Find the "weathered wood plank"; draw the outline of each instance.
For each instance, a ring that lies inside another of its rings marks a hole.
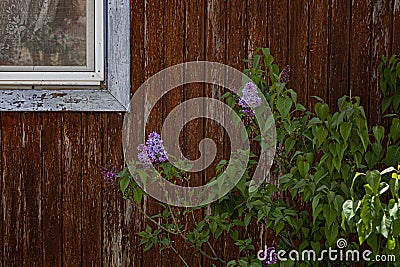
[[[77,90],[42,90],[38,91],[28,90],[1,90],[0,105],[0,111],[91,111],[95,110],[110,111],[124,111],[127,109],[117,102],[112,94],[106,90]]]
[[[19,113],[10,113],[8,114],[2,114],[2,179],[3,227],[3,232],[2,236],[3,242],[3,257],[2,259],[4,266],[22,266],[23,260],[23,202],[23,197],[22,193],[24,189],[23,186],[21,170],[21,141],[22,137],[21,126],[21,118]]]
[[[248,8],[247,26],[248,44],[247,42],[248,56],[246,57],[252,57],[254,50],[259,47],[270,47],[270,45],[267,34],[269,27],[270,22],[269,19],[270,15],[269,12],[272,1],[265,1],[249,0],[247,6],[248,4]]]
[[[392,8],[393,15],[392,13],[393,19],[393,24],[392,43],[392,54],[399,54],[400,52],[400,0],[393,0],[393,10]]]
[[[350,66],[350,96],[362,96],[361,103],[365,108],[367,113],[369,109],[368,105],[369,103],[371,68],[371,39],[372,31],[371,33],[372,13],[372,1],[368,0],[369,1],[353,1],[352,4],[351,33],[350,38],[351,42],[350,47],[350,53],[351,57]]]
[[[43,210],[42,214],[43,236],[43,266],[57,267],[62,265],[63,252],[62,235],[62,198],[63,200],[62,189],[61,148],[62,144],[61,131],[61,117],[60,113],[42,113],[42,127],[43,127],[41,143],[42,143],[42,206]]]
[[[183,55],[185,47],[185,27],[188,27],[185,15],[185,6],[183,1],[177,0],[173,0],[165,2],[165,12],[164,16],[165,34],[165,63],[164,67],[166,68],[183,62],[185,57]],[[163,122],[165,121],[170,112],[184,100],[183,96],[184,92],[183,86],[175,88],[163,97],[163,112]],[[162,266],[183,266],[182,262],[176,254],[171,250],[164,250],[161,252]],[[172,245],[178,252],[183,254],[187,247],[179,236],[172,236]],[[182,147],[182,143],[174,144],[175,136],[167,135],[162,137],[163,138],[167,148],[176,147],[177,146]],[[183,116],[178,117],[174,117],[173,122],[177,124],[175,128],[182,125],[183,120]],[[190,262],[190,256],[188,259]]]
[[[390,56],[391,46],[392,18],[392,1],[388,0],[379,0],[373,2],[372,24],[372,38],[371,43],[372,47],[371,62],[371,81],[369,105],[369,121],[371,125],[373,125],[381,122],[381,101],[382,95],[380,87],[380,80],[378,66],[383,55]]]
[[[81,176],[81,196],[82,202],[81,210],[82,214],[81,223],[82,262],[82,266],[101,266],[102,262],[102,258],[109,258],[102,250],[102,228],[105,224],[102,219],[102,201],[105,202],[102,198],[102,181],[100,173],[100,167],[102,164],[103,146],[103,134],[105,130],[103,127],[100,114],[92,113],[85,113],[81,115],[81,133],[82,139],[81,150],[82,154],[81,159],[82,163]],[[103,238],[108,238],[105,234]]]
[[[145,33],[145,55],[144,76],[145,80],[163,69],[165,65],[165,42],[167,37],[165,34],[164,16],[165,17],[166,2],[161,0],[156,1],[146,0],[145,5],[146,5],[145,22],[146,26]],[[144,112],[149,113],[151,110],[151,114],[148,122],[144,122],[146,131],[147,134],[153,131],[161,133],[162,125],[162,116],[163,111],[162,107],[163,101],[159,101],[154,107],[150,107],[149,104],[154,97],[154,95],[149,94],[145,96],[144,105]],[[158,247],[156,246],[143,254],[143,266],[162,266],[162,257]],[[151,215],[160,213],[161,209],[151,197],[145,197],[144,208]],[[151,225],[154,229],[155,225]]]
[[[226,64],[239,70],[243,71],[245,65],[243,59],[248,58],[248,35],[247,28],[250,21],[247,10],[248,9],[246,1],[236,0],[230,0],[226,2],[228,8],[227,21],[226,57]],[[224,243],[223,246],[224,250],[223,254],[227,261],[238,258],[240,254],[236,246],[234,245],[235,241],[230,238],[227,234],[224,234],[222,239]],[[229,160],[231,156],[231,141],[226,131],[225,130],[223,139],[224,147],[224,159]],[[223,119],[227,121],[231,121],[232,117],[228,116]],[[232,79],[232,77],[227,76],[227,80]],[[215,174],[215,167],[213,170]]]
[[[290,0],[282,0],[280,1],[270,1],[270,12],[268,12],[268,28],[269,34],[268,34],[271,51],[272,54],[275,58],[278,65],[282,68],[289,63],[289,40],[290,42],[289,26],[290,18],[289,14]]]
[[[185,4],[185,18],[186,24],[184,30],[185,36],[184,62],[192,61],[205,60],[205,19],[206,5],[207,1],[203,0],[195,0],[191,2],[187,1]],[[204,119],[196,119],[185,125],[182,137],[182,148],[184,155],[193,160],[200,158],[201,154],[198,148],[199,143],[204,137]],[[205,84],[188,84],[184,86],[183,93],[184,101],[194,98],[205,96]],[[190,266],[198,266],[202,265],[202,257],[198,255],[195,255],[196,251],[183,242],[180,251]],[[191,179],[188,184],[191,186],[202,186],[204,177],[203,172],[191,173]],[[194,217],[196,221],[200,221],[202,218],[202,211],[198,210]],[[187,219],[185,228],[188,230],[192,228],[191,218]],[[195,110],[200,111],[200,106]]]
[[[144,64],[145,42],[144,35],[145,37],[145,1],[139,0],[134,0],[131,2],[132,28],[131,53],[132,57],[131,65],[132,71],[131,76],[132,87],[131,94],[133,94],[140,86],[144,80]],[[131,205],[127,205],[125,210],[124,219],[124,223],[129,231],[129,235],[124,252],[127,253],[126,258],[126,266],[142,266],[143,256],[143,250],[140,244],[140,237],[137,233],[141,231],[144,223],[143,215]],[[143,124],[143,118],[141,113],[133,118],[137,129],[144,129]]]
[[[81,255],[82,249],[82,166],[82,118],[81,113],[64,113],[62,116],[62,165],[63,181],[62,188],[63,192],[62,197],[63,216],[62,220],[63,234],[63,265],[68,266],[78,266],[82,264],[82,259]]]
[[[308,46],[309,51],[308,78],[308,95],[312,96],[316,95],[327,101],[328,95],[328,74],[329,64],[327,64],[329,56],[328,45],[329,17],[329,2],[325,1],[311,0],[309,3],[309,11],[310,15],[309,22],[309,42]],[[314,103],[310,98],[309,101],[309,108],[311,109]]]
[[[227,23],[228,9],[226,1],[222,1],[208,0],[207,4],[206,23],[206,31],[205,35],[206,41],[206,60],[222,63],[226,63],[227,30]],[[204,172],[204,182],[207,182],[215,176],[215,166],[223,159],[224,143],[224,133],[220,126],[214,121],[207,119],[205,122],[205,138],[210,138],[216,143],[217,155],[213,162]],[[219,99],[224,89],[214,85],[207,84],[205,90],[205,96],[208,98],[214,98]],[[222,256],[224,255],[223,250],[224,245],[222,238],[218,242],[210,242],[218,255]],[[219,266],[216,262],[203,258],[203,266],[212,266],[212,264]],[[219,111],[215,109],[210,110],[206,110],[208,116],[214,117]],[[204,215],[208,215],[210,211],[205,209]],[[215,73],[215,77],[218,77],[219,73]],[[209,253],[212,253],[206,248],[204,249]]]
[[[349,66],[350,32],[351,6],[351,2],[346,0],[333,0],[331,7],[330,42],[329,72],[328,99],[329,103],[333,110],[337,111],[337,100],[344,95],[349,95]]]
[[[42,266],[43,243],[42,242],[42,226],[41,183],[41,127],[41,115],[37,113],[22,113],[21,116],[22,129],[21,160],[21,174],[23,178],[23,184],[24,222],[24,233],[23,237],[24,249],[24,266]]]
[[[299,0],[298,2],[290,1],[290,20],[289,24],[290,26],[289,33],[290,37],[289,42],[290,46],[289,51],[289,61],[291,66],[290,80],[289,87],[295,88],[298,95],[298,101],[306,106],[308,105],[309,92],[308,91],[308,67],[309,63],[308,52],[309,37],[308,33],[309,29],[309,6],[307,0]]]

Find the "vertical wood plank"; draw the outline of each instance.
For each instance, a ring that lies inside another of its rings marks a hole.
[[[391,20],[392,10],[392,0],[379,0],[373,2],[373,8],[372,19],[373,23],[372,28],[372,39],[371,43],[372,47],[371,62],[371,74],[372,72],[371,81],[369,107],[370,107],[369,114],[369,121],[371,125],[374,125],[381,122],[381,101],[382,95],[380,87],[380,80],[378,68],[382,55],[390,56],[391,46],[392,18]]]
[[[205,24],[206,0],[195,0],[190,2],[188,0],[185,4],[185,41],[184,60],[185,62],[192,61],[205,60]],[[201,155],[199,152],[198,145],[204,137],[204,119],[198,119],[186,124],[183,133],[183,153],[190,159],[198,159]],[[188,84],[184,86],[184,101],[193,98],[205,96],[204,92],[205,88],[205,84]],[[200,266],[202,258],[197,255],[194,255],[196,251],[184,244],[181,246],[181,252],[184,258],[187,259],[188,266]],[[199,186],[203,185],[204,174],[201,172],[191,174],[191,179],[189,182],[189,186]],[[200,221],[202,218],[202,211],[198,210],[194,216],[196,221]],[[192,226],[191,219],[188,218],[186,227],[187,231]]]
[[[337,100],[344,95],[349,95],[349,60],[350,36],[351,2],[346,0],[332,0],[331,10],[331,23],[330,28],[331,32],[330,37],[330,53],[329,62],[330,66],[329,71],[328,99],[330,106],[336,111],[338,110],[337,105]]]
[[[63,236],[63,266],[78,266],[82,264],[81,251],[81,243],[82,227],[81,223],[82,217],[82,152],[82,145],[81,141],[82,137],[82,128],[81,113],[64,113],[62,116],[62,159],[63,181]]]
[[[241,71],[243,71],[245,63],[242,61],[248,57],[248,37],[249,33],[247,30],[249,21],[253,19],[248,17],[248,10],[247,1],[237,0],[228,0],[227,3],[228,10],[227,19],[227,27],[226,64]],[[236,246],[234,245],[235,241],[230,238],[225,232],[223,236],[224,244],[224,251],[223,255],[225,256],[227,261],[238,258],[240,254]],[[224,142],[224,159],[229,160],[231,156],[230,148],[231,144],[229,137],[225,131],[223,142]],[[226,120],[232,120],[232,117],[227,117]],[[226,78],[230,80],[230,77]]]
[[[392,13],[393,19],[393,24],[392,43],[392,54],[399,54],[400,52],[400,0],[392,0],[394,1],[393,6],[393,15]]]
[[[43,211],[42,213],[43,249],[43,265],[53,267],[62,265],[63,252],[62,241],[62,200],[63,196],[62,191],[61,149],[61,118],[60,113],[42,113],[42,123],[43,127],[42,138],[42,202]]]
[[[41,118],[39,113],[21,113],[22,131],[21,158],[21,174],[23,178],[23,195],[24,211],[23,209],[24,218],[23,222],[24,226],[24,234],[23,238],[24,248],[23,247],[24,255],[24,266],[42,266],[42,255],[43,251],[42,234],[42,220],[41,215],[42,211],[41,198],[41,141]]]
[[[277,64],[282,68],[289,63],[289,43],[290,39],[289,30],[289,24],[290,18],[289,14],[290,8],[290,0],[282,0],[280,1],[270,1],[270,12],[268,12],[268,21],[269,41],[271,52],[275,59]]]
[[[145,80],[163,69],[165,61],[165,42],[166,38],[164,21],[166,2],[161,0],[152,1],[146,0],[145,29],[145,63],[144,70]],[[162,105],[163,101],[159,101],[155,107],[148,106],[150,101],[154,96],[150,94],[146,94],[144,102],[144,111],[148,113],[151,109],[151,115],[149,120],[145,126],[147,133],[154,131],[161,133],[162,119],[163,112]],[[158,247],[154,247],[143,254],[143,266],[162,266],[162,257]],[[155,201],[150,197],[145,197],[144,208],[151,215],[160,213],[160,206],[155,204]],[[152,225],[153,229],[156,226]],[[144,224],[148,223],[146,220]]]
[[[272,1],[266,1],[248,0],[248,13],[247,22],[248,26],[247,27],[248,31],[247,36],[248,34],[248,53],[247,57],[252,57],[254,50],[259,47],[270,47],[269,41],[267,35],[269,23],[269,19],[270,15],[268,11]]]
[[[131,93],[133,94],[140,86],[144,80],[144,66],[145,44],[145,1],[139,0],[133,0],[131,3],[132,32],[131,49],[131,59],[132,77],[131,81],[132,87]],[[130,256],[128,257],[132,262],[127,261],[127,266],[142,266],[143,256],[143,250],[141,245],[140,247],[140,236],[137,234],[143,229],[144,219],[141,213],[136,209],[132,206],[127,206],[128,208],[125,212],[125,222],[129,223],[129,243],[126,250]],[[143,118],[138,116],[135,119],[137,129],[143,129]]]
[[[328,88],[328,70],[329,66],[328,61],[329,56],[328,51],[329,9],[329,1],[325,1],[311,0],[309,3],[310,22],[309,29],[309,55],[308,78],[308,96],[310,97],[316,95],[327,101],[328,93],[327,86]],[[309,98],[309,107],[312,108],[312,102]]]
[[[123,223],[124,219],[124,202],[120,194],[110,188],[106,188],[103,192],[103,265],[110,266],[124,266],[124,255],[123,232],[125,231]],[[103,123],[104,138],[103,143],[103,165],[107,166],[115,166],[119,170],[122,166],[122,147],[121,134],[120,130],[122,126],[122,117],[120,113],[115,113],[113,114],[102,114],[101,119]]]
[[[308,105],[308,99],[309,95],[308,88],[308,67],[309,61],[308,57],[309,25],[309,9],[308,0],[300,0],[298,1],[290,1],[290,23],[289,21],[290,29],[289,35],[290,35],[289,61],[291,66],[291,76],[289,86],[295,88],[298,95],[298,101],[306,106]]]
[[[185,7],[183,1],[177,0],[165,1],[165,12],[164,16],[165,34],[165,68],[178,64],[183,62],[183,55],[185,40]],[[183,101],[183,86],[175,88],[163,97],[163,122],[170,112]],[[171,250],[163,250],[161,252],[162,266],[183,266],[182,262],[176,254]],[[180,237],[174,236],[172,238],[172,244],[179,253],[183,253],[187,246],[183,242]],[[184,117],[177,117],[174,119],[177,125],[181,125]],[[166,142],[172,143],[174,136],[163,136]],[[180,142],[179,146],[182,147]],[[187,224],[184,221],[183,224]]]
[[[369,1],[352,1],[352,14],[350,54],[351,58],[350,65],[350,96],[363,96],[361,100],[361,105],[363,105],[367,113],[369,109],[368,105],[369,103],[371,66],[370,62],[371,58],[371,39],[372,7],[372,1],[368,0]]]
[[[2,151],[3,155],[2,160],[3,167],[2,180],[3,226],[3,262],[4,266],[22,266],[23,260],[23,206],[22,199],[23,185],[21,173],[21,141],[22,137],[21,126],[21,118],[19,113],[2,113]]]
[[[226,63],[227,29],[227,19],[228,13],[226,1],[220,0],[207,0],[206,27],[206,41],[206,60],[222,63]],[[224,144],[224,133],[220,126],[216,122],[207,119],[204,124],[205,130],[205,138],[210,138],[216,143],[217,155],[213,162],[204,172],[204,181],[205,183],[212,179],[215,175],[215,167],[223,158]],[[214,85],[207,84],[205,88],[205,96],[208,98],[212,98],[219,99],[224,89]],[[219,256],[223,256],[223,246],[224,248],[223,238],[221,238],[216,242],[210,242]],[[219,266],[216,262],[203,258],[203,266],[212,266],[213,263]],[[211,110],[207,110],[207,115],[212,117],[219,110],[213,109]],[[210,211],[206,210],[204,215],[208,215]],[[209,254],[210,251],[206,249]],[[219,75],[217,72],[215,75]]]

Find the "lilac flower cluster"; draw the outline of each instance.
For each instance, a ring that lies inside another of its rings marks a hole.
[[[116,168],[114,167],[110,169],[104,168],[106,167],[101,167],[101,170],[104,181],[108,184],[109,184],[113,183],[116,179],[117,177]]]
[[[138,152],[139,150],[138,157],[139,161],[147,165],[150,164],[155,163],[159,163],[164,162],[168,160],[168,156],[166,151],[165,151],[161,137],[157,132],[153,132],[151,133],[150,133],[146,142],[146,145],[142,144],[141,143],[138,147]]]
[[[283,83],[288,83],[289,81],[290,66],[288,64],[284,69],[281,74],[280,82]]]
[[[259,256],[264,260],[262,262],[266,265],[271,265],[277,263],[277,255],[274,247],[268,247],[266,251],[262,252]]]
[[[254,112],[251,108],[256,108],[262,104],[262,100],[258,95],[258,89],[256,85],[252,82],[247,82],[249,83],[246,83],[242,91],[242,93],[243,93],[238,102],[239,106],[243,107],[242,108],[242,112],[244,112],[247,116],[252,117],[254,117]]]

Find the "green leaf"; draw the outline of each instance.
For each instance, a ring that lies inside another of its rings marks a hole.
[[[139,188],[135,188],[133,191],[134,196],[134,200],[138,203],[141,203],[143,194],[143,191]]]
[[[315,111],[318,117],[323,121],[325,121],[327,118],[329,114],[329,106],[325,103],[316,103],[315,106]]]
[[[350,221],[356,214],[361,205],[361,201],[358,200],[354,202],[352,200],[348,200],[344,202],[342,206],[343,208],[344,215],[347,221],[350,222]]]
[[[382,113],[384,113],[389,107],[392,102],[392,98],[394,97],[388,96],[386,98],[385,96],[382,100]]]
[[[340,124],[340,133],[345,142],[347,142],[351,133],[352,127],[352,123],[348,122],[342,122],[344,123]]]
[[[120,189],[122,193],[125,193],[126,190],[129,185],[130,180],[129,177],[123,177],[120,181]]]
[[[383,138],[384,138],[385,128],[381,126],[374,126],[373,129],[374,136],[377,142],[380,143]]]
[[[289,113],[291,109],[292,105],[293,104],[291,99],[286,97],[284,98],[279,98],[277,101],[277,108],[282,117],[286,117]]]
[[[376,170],[372,171],[368,171],[366,174],[366,180],[367,182],[371,187],[375,195],[379,193],[378,192],[380,184],[381,179],[380,172]]]

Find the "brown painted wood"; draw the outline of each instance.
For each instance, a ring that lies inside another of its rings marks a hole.
[[[42,125],[43,129],[41,142],[42,146],[42,217],[43,253],[43,265],[53,267],[58,266],[62,266],[63,254],[63,212],[62,201],[63,197],[62,186],[63,183],[61,162],[62,154],[62,146],[61,113],[42,113]]]
[[[165,65],[165,44],[166,40],[164,20],[166,6],[166,2],[161,0],[152,1],[150,0],[146,0],[146,13],[145,17],[146,21],[145,37],[144,37],[146,46],[145,55],[144,75],[145,80],[163,69]],[[147,135],[154,130],[161,134],[163,113],[163,101],[159,101],[155,107],[149,107],[149,101],[155,97],[149,93],[144,101],[144,111],[151,111],[151,115],[149,121],[144,123]],[[154,247],[148,251],[143,253],[143,266],[162,266],[162,257],[158,247]],[[160,206],[156,205],[153,199],[147,196],[143,207],[150,215],[159,214],[161,210]],[[156,228],[152,224],[151,227]]]
[[[400,0],[393,0],[393,10],[392,8],[393,15],[392,13],[393,18],[393,22],[392,41],[392,54],[399,54],[400,52]]]
[[[227,2],[228,10],[227,19],[228,17],[227,26],[226,64],[239,70],[243,70],[245,65],[243,61],[248,57],[248,43],[249,36],[248,27],[250,22],[249,18],[247,2],[239,0],[231,0]],[[222,239],[224,244],[223,246],[224,250],[223,254],[227,261],[238,258],[240,254],[236,246],[234,245],[235,241],[225,234],[224,234]],[[229,137],[225,131],[224,138],[224,159],[229,160],[231,151],[230,148],[231,145]],[[226,117],[225,120],[232,120],[232,117]],[[231,79],[228,75],[226,79]],[[265,18],[266,14],[264,14]]]
[[[282,68],[289,63],[289,44],[290,40],[289,29],[290,17],[289,13],[290,9],[289,0],[284,0],[280,1],[270,1],[270,12],[268,12],[268,18],[269,42],[272,55],[274,56],[278,65]]]
[[[377,67],[381,61],[382,55],[390,56],[391,46],[392,18],[393,11],[392,10],[392,1],[387,1],[381,0],[379,1],[374,1],[373,5],[372,22],[373,22],[372,29],[372,43],[371,66],[371,81],[369,107],[370,107],[369,114],[369,122],[373,125],[381,122],[381,102],[380,100],[382,96],[380,86],[380,79],[379,72]]]
[[[103,220],[103,250],[102,248],[103,265],[108,266],[125,266],[128,256],[124,253],[126,248],[125,243],[127,239],[124,236],[126,229],[124,223],[124,201],[119,193],[111,188],[106,187],[103,193],[102,222]],[[107,167],[115,166],[118,170],[123,166],[122,161],[122,141],[121,137],[122,117],[121,113],[115,113],[111,114],[93,114],[93,119],[102,123],[101,130],[104,136],[103,143],[103,159],[102,164]],[[99,162],[92,164],[95,166],[99,164]]]
[[[145,1],[139,0],[135,0],[131,2],[131,16],[133,28],[132,32],[131,49],[131,62],[132,74],[131,82],[132,86],[131,93],[132,95],[137,90],[144,81],[145,39]],[[126,224],[129,224],[129,239],[126,244],[127,249],[125,251],[130,255],[126,257],[132,262],[127,262],[128,266],[142,266],[143,258],[143,251],[142,246],[139,245],[140,241],[140,236],[136,234],[141,231],[145,223],[142,214],[132,206],[127,205],[127,210],[125,213],[125,218]],[[137,115],[135,119],[137,129],[143,129],[143,120],[142,115]]]
[[[333,110],[338,110],[337,105],[337,100],[344,95],[349,95],[349,58],[350,36],[351,3],[350,1],[344,0],[332,0],[330,26],[330,56],[329,60],[330,64],[329,73],[328,98],[329,103]]]
[[[76,266],[81,265],[82,259],[81,251],[82,237],[82,169],[82,146],[81,142],[82,138],[82,128],[81,113],[66,113],[62,115],[62,154],[63,192],[62,196],[63,216],[62,220],[63,240],[63,265],[68,266]]]
[[[164,42],[165,48],[165,68],[182,63],[184,60],[185,31],[186,21],[185,6],[183,1],[175,0],[165,2],[165,13],[163,18],[165,27],[164,31],[165,33]],[[162,112],[164,121],[172,110],[180,104],[184,99],[184,91],[183,86],[180,86],[167,93],[163,98]],[[164,266],[184,266],[183,265],[176,253],[171,250],[163,250],[161,253],[161,265]],[[183,253],[183,251],[186,246],[180,237],[176,236],[172,236],[172,245],[179,253]],[[183,117],[176,116],[172,121],[176,126],[177,130],[182,125]],[[174,139],[174,136],[168,135],[162,137],[166,143],[172,143]],[[178,146],[183,147],[181,142],[179,142]],[[183,184],[180,180],[178,184]],[[176,79],[176,76],[171,78]]]
[[[289,61],[291,66],[290,80],[289,87],[296,88],[298,95],[298,101],[306,106],[307,106],[310,94],[312,97],[313,93],[308,91],[308,72],[309,60],[308,56],[309,44],[309,5],[307,0],[300,0],[298,2],[290,1],[290,19],[289,26],[290,24],[289,33],[290,37],[289,42]]]
[[[2,258],[4,266],[21,266],[23,261],[23,201],[23,197],[22,193],[24,189],[23,186],[21,170],[21,141],[22,137],[21,126],[20,113],[8,113],[2,115],[2,172],[2,179],[3,227],[3,258]]]
[[[24,254],[23,256],[24,266],[42,266],[43,243],[42,242],[42,219],[41,214],[42,210],[41,205],[41,168],[38,166],[41,166],[41,116],[37,113],[21,113],[22,134],[21,155],[21,171],[23,186],[23,201],[24,207],[23,211],[24,217],[24,228],[23,241],[24,245],[23,250]]]
[[[205,37],[206,7],[207,1],[203,0],[196,0],[191,2],[185,2],[185,25],[184,30],[185,34],[184,51],[184,62],[205,60]],[[182,147],[184,155],[193,160],[198,159],[201,155],[198,146],[200,142],[204,137],[204,126],[205,120],[201,119],[196,119],[185,125],[183,132]],[[188,84],[183,87],[183,101],[194,98],[205,96],[205,84]],[[182,247],[180,248],[180,252],[190,266],[197,266],[202,265],[202,257],[192,248],[182,243]],[[188,184],[190,186],[200,186],[204,184],[204,175],[201,171],[196,173],[191,173],[191,179]],[[200,221],[203,216],[203,211],[200,210],[195,213],[194,217],[196,221]],[[193,228],[192,218],[188,218],[185,224],[186,224],[185,228],[189,230]],[[200,111],[200,108],[195,109]]]
[[[311,0],[309,3],[309,41],[308,48],[309,46],[308,83],[309,96],[315,95],[327,100],[328,101],[328,81],[329,63],[329,49],[328,45],[329,43],[328,39],[329,23],[329,2],[325,1]],[[314,102],[309,100],[309,107],[312,108]]]
[[[228,9],[226,1],[216,1],[208,0],[207,4],[205,36],[206,40],[205,50],[206,54],[205,56],[207,61],[213,61],[221,63],[225,63],[225,59],[227,44],[227,23]],[[214,121],[207,119],[204,125],[205,129],[204,136],[206,138],[210,138],[216,143],[217,155],[212,164],[204,171],[204,182],[207,182],[215,176],[215,167],[223,158],[224,144],[224,133],[220,126]],[[219,99],[222,94],[223,89],[215,85],[211,85],[207,84],[205,90],[205,96],[209,98],[214,98]],[[223,250],[223,241],[221,237],[220,240],[211,243],[218,255],[224,255]],[[221,265],[207,259],[203,259],[203,266],[211,266],[215,263],[217,267]],[[219,111],[215,109],[213,110],[206,110],[207,115],[211,116]],[[210,210],[205,209],[204,214],[205,216],[210,214]],[[204,250],[210,252],[206,247]]]
[[[350,63],[350,96],[363,96],[361,103],[363,106],[368,107],[369,102],[371,69],[371,39],[372,31],[371,33],[372,13],[372,1],[354,1],[352,5],[351,32],[350,38],[351,42],[350,53],[351,58]]]

